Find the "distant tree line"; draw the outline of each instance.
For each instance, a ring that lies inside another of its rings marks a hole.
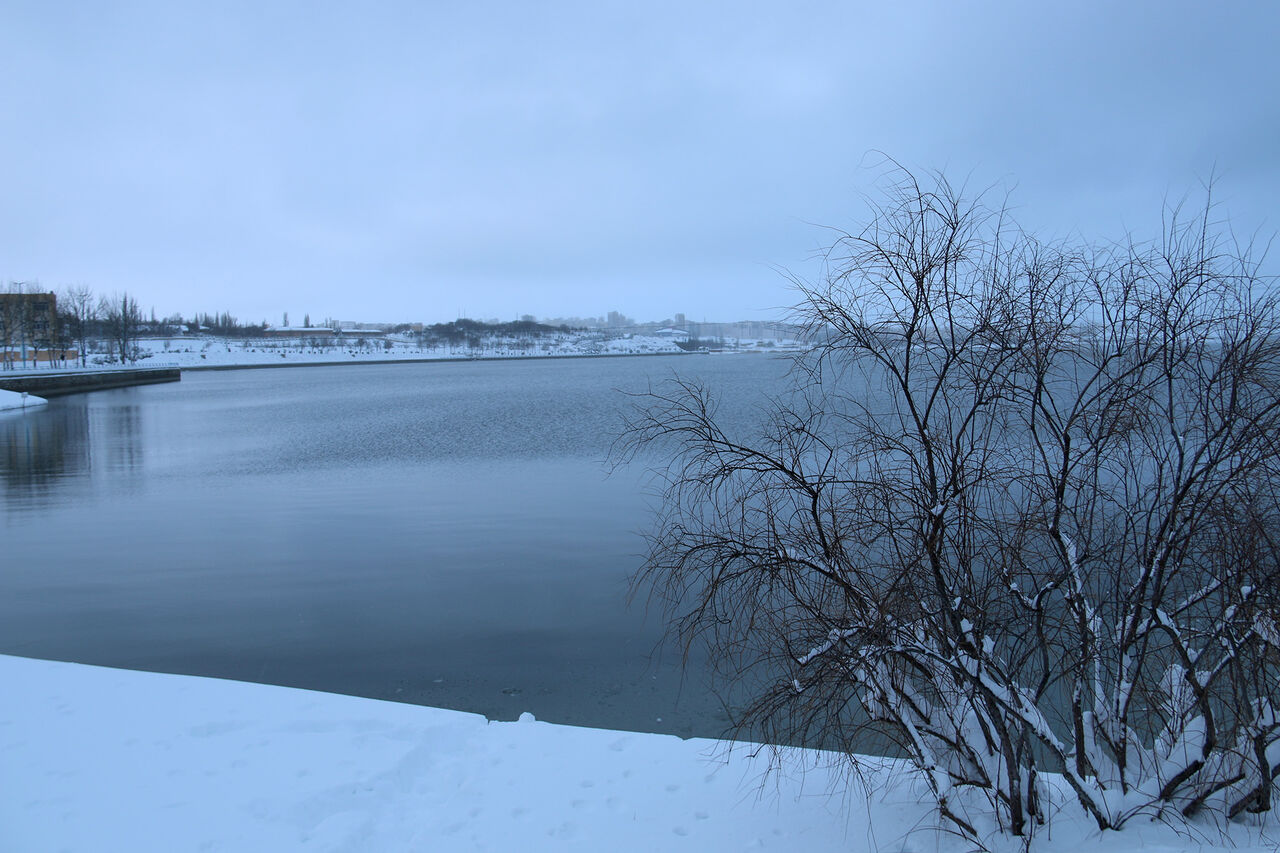
[[[438,345],[442,344],[478,346],[484,338],[498,337],[530,340],[548,335],[573,331],[568,325],[553,326],[526,319],[501,323],[491,323],[463,318],[446,323],[439,323],[425,327],[419,334],[419,341],[425,345]]]
[[[73,361],[87,366],[91,342],[100,342],[106,346],[106,356],[109,361],[124,363],[136,361],[141,355],[136,344],[140,337],[205,332],[220,335],[250,338],[263,336],[269,327],[265,324],[243,324],[228,312],[198,313],[189,321],[176,313],[163,318],[157,317],[153,308],[149,316],[144,315],[137,299],[127,292],[97,295],[87,286],[80,285],[49,291],[32,282],[10,282],[0,287],[0,367],[10,369],[47,363],[51,367],[62,367]]]
[[[243,324],[228,312],[222,312],[217,314],[201,313],[194,314],[194,318],[184,324],[187,330],[192,333],[207,332],[220,336],[252,338],[264,336],[270,327],[265,321],[259,324]]]
[[[692,352],[705,349],[710,350],[716,350],[725,348],[725,341],[723,337],[711,338],[699,338],[695,336],[683,341],[674,341],[675,345],[681,349],[687,351]]]
[[[55,368],[74,362],[87,367],[91,347],[109,362],[131,363],[143,356],[137,344],[140,337],[164,337],[181,334],[202,334],[258,340],[273,334],[269,323],[243,323],[229,312],[196,312],[189,319],[178,313],[158,318],[153,308],[149,315],[144,314],[136,298],[127,292],[98,295],[85,285],[66,287],[54,292],[30,282],[11,282],[0,287],[0,362],[6,370],[44,362]],[[527,315],[518,321],[488,322],[465,318],[426,326],[404,323],[386,329],[395,334],[415,334],[420,345],[481,347],[487,338],[530,343],[545,336],[582,330],[567,324],[554,325],[537,322]],[[336,330],[337,323],[327,320],[315,327],[314,346]],[[309,313],[304,320],[304,328],[312,327]]]

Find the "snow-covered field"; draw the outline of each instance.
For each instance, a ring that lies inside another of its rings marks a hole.
[[[136,342],[141,358],[129,366],[188,368],[365,362],[440,359],[570,357],[575,356],[677,354],[683,352],[671,338],[651,335],[610,335],[599,333],[581,333],[525,342],[491,339],[474,348],[463,346],[422,346],[410,339],[382,338],[355,339],[343,345],[313,347],[298,339],[261,339],[245,340],[204,337],[144,338]],[[781,351],[798,347],[794,340],[738,340],[726,342],[727,350],[740,352]],[[87,368],[99,370],[116,366],[104,354],[91,352]],[[46,363],[34,368],[21,366],[17,372],[47,371],[51,368]],[[52,369],[75,370],[79,365],[70,363]]]
[[[478,715],[300,690],[193,677],[155,674],[0,656],[0,851],[410,851],[529,850],[633,851],[962,851],[973,846],[938,830],[930,808],[892,763],[849,788],[831,755],[788,749],[780,773],[765,775],[771,750],[665,736],[557,726],[534,721],[488,722]],[[1036,841],[1036,850],[1102,853],[1207,849],[1275,850],[1280,833],[1235,825],[1228,837],[1211,825],[1178,832],[1149,822],[1120,833],[1099,834],[1068,804]],[[1017,850],[1016,840],[993,837],[994,849]]]
[[[185,368],[242,365],[269,365],[389,360],[450,359],[565,356],[600,354],[644,354],[681,352],[671,341],[656,339],[603,341],[589,345],[578,340],[568,339],[523,349],[512,342],[489,341],[482,347],[420,346],[410,341],[370,338],[361,345],[354,341],[345,346],[311,347],[297,340],[256,340],[248,341],[212,339],[141,340],[138,347],[150,356],[139,361],[137,366],[145,366],[149,363],[168,363]]]

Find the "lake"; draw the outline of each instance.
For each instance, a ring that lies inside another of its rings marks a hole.
[[[675,374],[701,378],[717,391],[729,423],[750,424],[787,369],[785,359],[743,355],[377,365],[184,373],[182,382],[59,398],[42,410],[0,414],[0,513],[4,529],[0,574],[0,653],[262,682],[467,710],[506,720],[529,710],[540,719],[571,724],[704,736],[721,734],[728,720],[696,661],[684,672],[674,651],[660,653],[661,615],[627,603],[629,575],[638,567],[654,496],[646,491],[643,463],[609,472],[606,460],[632,393]]]

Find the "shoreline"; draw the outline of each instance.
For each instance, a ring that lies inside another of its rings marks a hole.
[[[83,370],[21,374],[0,376],[0,389],[11,392],[39,395],[36,399],[136,386],[181,381],[181,370],[175,367],[140,367],[120,370]]]
[[[15,392],[26,391],[46,397],[52,397],[181,380],[182,371],[196,372],[367,365],[460,363],[475,362],[535,361],[585,359],[615,359],[712,355],[713,351],[694,351],[623,353],[614,352],[537,355],[498,355],[451,357],[351,358],[347,360],[316,360],[306,359],[186,365],[172,361],[150,365],[147,358],[128,366],[107,365],[26,371],[8,371],[0,375],[0,388]],[[732,352],[736,355],[751,353],[758,355],[762,350]]]
[[[0,672],[14,694],[0,712],[0,747],[7,759],[0,771],[8,796],[0,805],[5,850],[92,850],[108,847],[130,851],[263,850],[611,850],[621,853],[667,850],[749,849],[758,839],[785,839],[789,848],[825,853],[846,850],[842,821],[828,816],[839,795],[820,796],[789,779],[777,788],[775,808],[754,808],[751,780],[764,774],[777,752],[709,740],[550,724],[525,713],[515,722],[493,722],[478,714],[217,678],[171,675],[28,658],[0,654]],[[819,789],[834,789],[837,778],[830,756],[814,751],[784,750],[790,765]]]
[[[477,714],[217,678],[161,674],[0,654],[0,673],[13,695],[0,709],[0,781],[12,795],[0,800],[5,849],[93,851],[108,845],[141,853],[208,850],[442,850],[614,851],[803,850],[813,853],[870,853],[891,849],[1025,851],[1030,839],[1006,836],[973,797],[959,802],[979,808],[981,838],[970,844],[941,821],[918,773],[900,760],[855,755],[856,768],[840,753],[542,723],[526,712],[513,722],[493,722]],[[1099,832],[1060,775],[1045,772],[1037,778],[1053,808],[1052,822],[1037,831],[1031,849],[1044,853],[1200,850],[1275,853],[1274,816],[1253,822],[1131,820],[1122,831]]]
[[[0,388],[0,412],[23,411],[27,409],[45,406],[48,402],[44,397],[26,393]]]
[[[689,352],[607,353],[540,355],[443,357],[356,359],[336,361],[300,361],[276,363],[265,362],[257,363],[180,366],[179,371],[220,371],[250,369],[294,368],[313,367],[399,364],[492,362],[497,361],[536,361],[617,358],[641,358],[710,355],[708,351]]]

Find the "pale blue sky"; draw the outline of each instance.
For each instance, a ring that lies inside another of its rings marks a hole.
[[[1093,240],[1156,230],[1162,201],[1195,189],[1216,168],[1218,197],[1241,233],[1280,228],[1280,4],[1220,2],[629,4],[583,3],[69,3],[0,1],[0,279],[129,291],[160,313],[227,310],[246,320],[321,317],[377,321],[600,314],[612,309],[643,318],[764,319],[794,300],[780,267],[807,276],[825,234],[815,224],[852,227],[877,176],[875,149],[920,169],[943,168],[957,180],[1012,185],[1021,224],[1046,236],[1078,232]]]

